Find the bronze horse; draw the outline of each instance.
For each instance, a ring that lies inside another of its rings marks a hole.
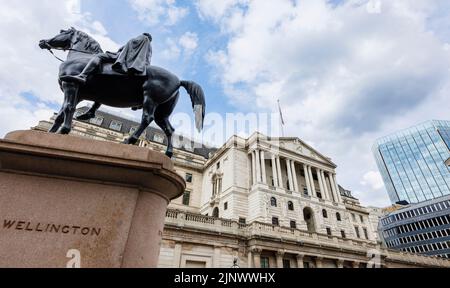
[[[174,129],[169,121],[169,117],[173,112],[178,101],[180,93],[179,88],[184,87],[190,95],[195,115],[196,127],[200,132],[203,128],[206,108],[204,92],[200,85],[191,81],[182,81],[168,70],[148,64],[146,76],[136,76],[120,74],[111,69],[111,64],[105,64],[100,72],[90,77],[85,85],[58,80],[64,95],[64,103],[56,118],[54,124],[48,132],[54,133],[69,134],[72,128],[73,116],[79,103],[86,100],[96,102],[87,113],[76,118],[82,120],[87,120],[95,117],[95,112],[103,105],[120,108],[143,109],[142,121],[136,132],[123,143],[126,144],[136,144],[142,134],[153,121],[163,130],[169,140],[166,154],[169,158],[173,156],[173,147],[172,138]],[[40,41],[39,46],[43,49],[49,49],[68,50],[69,52],[66,60],[60,65],[59,78],[68,75],[78,75],[95,54],[103,52],[98,42],[84,32],[72,28],[68,30],[61,30],[60,34],[50,39]]]

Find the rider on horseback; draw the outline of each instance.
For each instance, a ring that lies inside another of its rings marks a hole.
[[[111,68],[115,71],[122,74],[129,74],[137,76],[145,76],[147,66],[151,64],[152,50],[152,35],[145,33],[131,40],[124,46],[119,49],[116,53],[112,52],[100,53],[95,55],[79,75],[70,75],[62,76],[60,80],[67,82],[76,82],[82,84],[86,84],[88,77],[99,71],[103,64],[110,63],[114,63]]]

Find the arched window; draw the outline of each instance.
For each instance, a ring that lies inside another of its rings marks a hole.
[[[271,200],[271,206],[273,207],[277,207],[277,199],[274,197],[272,197]]]
[[[288,204],[288,210],[290,211],[294,211],[294,203],[291,201],[289,201]]]
[[[323,216],[323,218],[328,218],[328,215],[327,210],[324,209],[322,212]]]
[[[215,218],[219,218],[219,208],[216,207],[213,211],[213,217]]]
[[[342,221],[341,214],[340,213],[336,213],[336,217],[337,221],[340,221],[338,222]]]

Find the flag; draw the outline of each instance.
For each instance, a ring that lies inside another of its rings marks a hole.
[[[285,125],[284,117],[282,111],[280,103],[280,100],[278,100],[278,104],[280,116],[281,121],[282,125]]]

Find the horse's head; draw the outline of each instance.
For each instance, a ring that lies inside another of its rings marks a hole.
[[[66,50],[72,47],[73,42],[72,40],[76,31],[75,28],[71,28],[67,30],[61,30],[59,34],[52,38],[47,40],[41,40],[38,46],[42,49],[47,49],[54,48]]]

